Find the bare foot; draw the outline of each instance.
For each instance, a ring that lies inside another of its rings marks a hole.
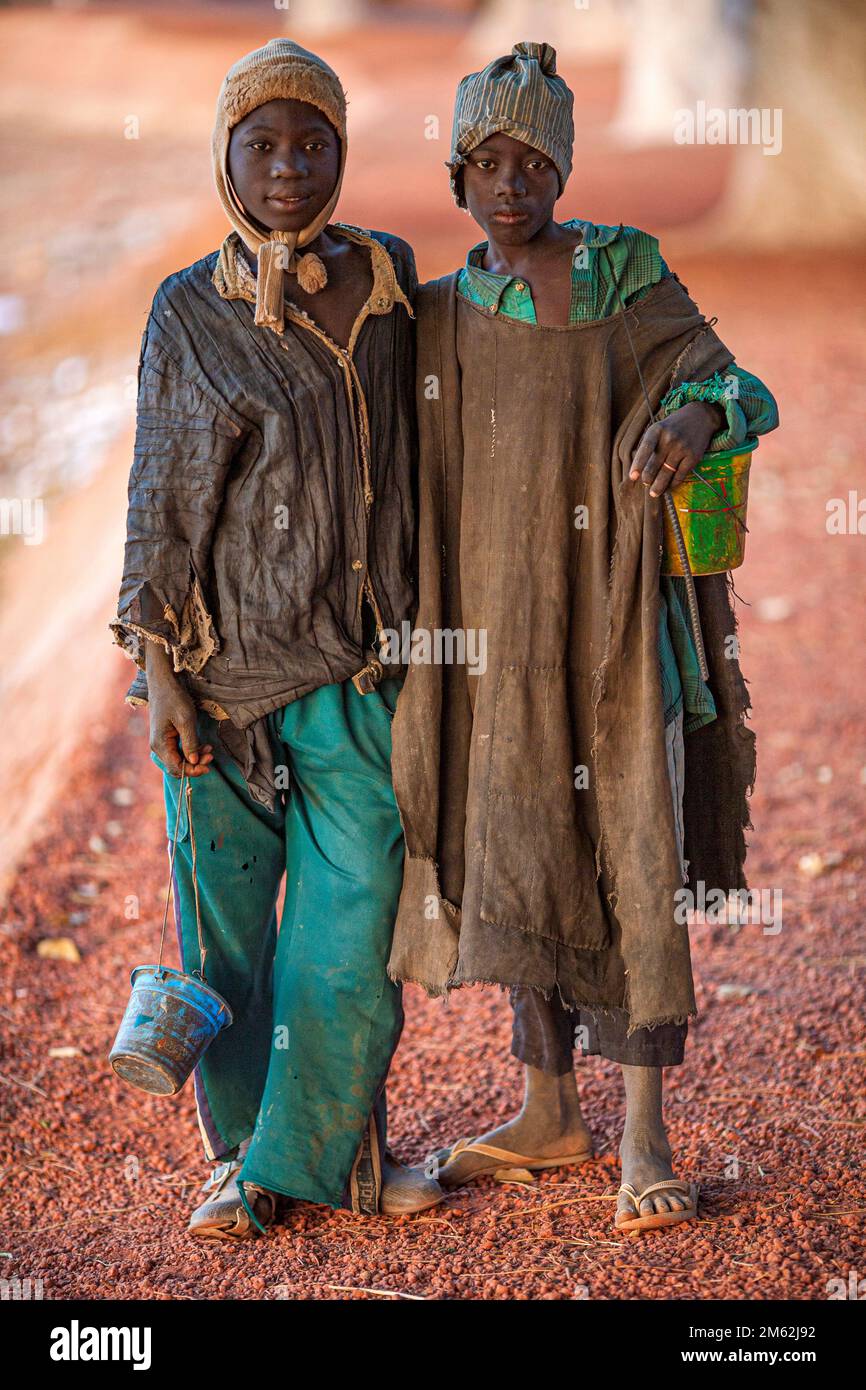
[[[493,1146],[533,1159],[554,1159],[592,1150],[592,1138],[581,1113],[574,1075],[552,1076],[527,1066],[524,1103],[518,1116],[476,1138],[475,1142]],[[462,1153],[448,1163],[452,1150],[450,1146],[433,1155],[427,1171],[435,1171],[441,1186],[448,1189],[461,1185],[484,1171],[491,1172],[491,1159],[483,1154]]]
[[[651,1145],[624,1132],[620,1148],[622,1168],[622,1183],[631,1185],[638,1194],[653,1184],[675,1178],[671,1150],[663,1129],[660,1137]],[[689,1204],[686,1194],[677,1190],[667,1191],[662,1190],[646,1196],[640,1205],[640,1215],[651,1215],[655,1213],[673,1212],[685,1209]],[[635,1214],[634,1205],[625,1194],[620,1194],[616,1214],[622,1213],[632,1218]]]
[[[660,1068],[623,1067],[627,1101],[626,1121],[620,1148],[623,1183],[631,1185],[638,1194],[652,1184],[673,1179],[672,1152],[663,1122],[662,1101],[662,1073]],[[640,1216],[682,1211],[689,1206],[689,1199],[684,1192],[662,1190],[649,1195],[640,1203]],[[634,1205],[625,1194],[620,1194],[617,1206],[617,1215],[635,1216]]]

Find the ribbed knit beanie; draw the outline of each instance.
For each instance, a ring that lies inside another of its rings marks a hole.
[[[219,94],[212,141],[213,173],[218,194],[229,221],[258,260],[255,324],[283,331],[283,269],[297,275],[299,284],[306,293],[315,293],[327,284],[327,272],[321,259],[312,253],[300,256],[296,250],[312,241],[328,223],[338,200],[346,162],[346,97],[339,80],[326,62],[287,38],[277,38],[240,59],[227,73]],[[232,186],[228,170],[228,151],[231,130],[254,109],[274,99],[293,99],[309,103],[322,111],[338,133],[341,147],[339,171],[332,197],[313,222],[298,233],[273,230],[265,236],[246,214]]]
[[[514,45],[511,54],[496,58],[481,71],[464,77],[458,87],[455,104],[450,161],[451,188],[459,207],[466,207],[460,172],[466,161],[465,156],[493,134],[502,133],[538,149],[552,161],[558,171],[561,191],[571,171],[574,135],[573,114],[573,94],[563,79],[556,74],[556,51],[550,44],[523,41]]]

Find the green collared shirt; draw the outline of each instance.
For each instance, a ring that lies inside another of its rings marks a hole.
[[[661,255],[657,238],[636,228],[599,225],[575,217],[562,225],[583,231],[583,237],[572,258],[569,323],[588,322],[608,317],[618,309],[617,282],[624,304],[637,302],[654,284],[671,273]],[[717,714],[711,691],[701,678],[687,614],[685,583],[681,578],[661,578],[659,649],[666,725],[684,710],[684,731],[689,731],[713,720]],[[683,383],[669,391],[661,402],[660,413],[669,414],[693,400],[706,400],[720,405],[726,413],[726,426],[713,435],[708,449],[713,452],[736,447],[748,437],[765,433],[778,425],[778,414],[774,398],[760,380],[731,363],[723,377],[720,373],[705,381]],[[483,268],[486,241],[471,248],[457,286],[461,294],[491,312],[530,323],[537,322],[530,285],[514,276],[496,274]],[[608,255],[617,281],[611,276]]]

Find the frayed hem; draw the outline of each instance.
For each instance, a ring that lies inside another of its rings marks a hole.
[[[206,605],[198,577],[190,560],[190,590],[185,599],[180,620],[170,602],[163,605],[163,620],[171,629],[171,636],[165,636],[118,614],[109,624],[115,642],[142,670],[146,670],[142,644],[142,639],[161,644],[172,659],[173,668],[176,673],[184,671],[196,676],[213,655],[221,650],[221,643]],[[127,604],[127,609],[144,587],[143,582]]]
[[[627,1011],[625,1003],[618,1005],[606,1005],[585,996],[579,997],[564,993],[559,980],[555,978],[550,987],[518,979],[503,979],[477,975],[455,976],[444,982],[435,982],[389,970],[387,975],[395,984],[411,984],[424,989],[428,998],[441,998],[446,1004],[452,991],[460,989],[485,988],[496,987],[503,992],[521,989],[534,991],[549,1002],[557,993],[563,1005],[570,1010],[584,1010],[596,1017],[615,1019]],[[685,1012],[666,1014],[630,1022],[625,1036],[629,1039],[635,1032],[645,1029],[651,1031],[664,1026],[681,1026],[698,1017],[697,1008]]]
[[[698,1011],[695,1009],[685,1014],[667,1015],[648,1020],[631,1023],[626,1033],[626,1039],[632,1037],[635,1032],[644,1029],[651,1032],[660,1027],[667,1026],[681,1026],[698,1017]]]
[[[423,979],[414,975],[398,971],[388,967],[386,972],[389,980],[398,985],[409,984],[417,986],[423,989],[429,998],[446,997],[449,992],[449,985]]]

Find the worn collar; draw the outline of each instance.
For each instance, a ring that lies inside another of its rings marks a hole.
[[[486,270],[483,265],[483,259],[488,247],[488,241],[483,241],[472,247],[467,255],[465,271],[471,285],[473,299],[490,311],[499,312],[502,297],[508,288],[519,277],[500,274]],[[575,218],[566,220],[562,225],[570,229],[582,230],[581,247],[597,251],[617,240],[622,232],[622,225],[612,226],[594,224],[584,219]]]
[[[392,259],[385,247],[377,240],[364,231],[349,224],[335,223],[329,227],[348,239],[370,247],[373,276],[373,288],[363,308],[374,316],[389,313],[396,304],[402,304],[412,317],[413,312],[409,301],[399,284]],[[212,279],[216,291],[225,299],[242,299],[256,303],[256,278],[241,250],[241,241],[237,232],[233,231],[223,240]]]
[[[570,229],[580,229],[583,233],[581,245],[595,249],[599,249],[610,244],[618,239],[623,230],[622,223],[615,226],[596,224],[584,219],[571,218],[561,224]],[[468,253],[466,263],[467,269],[479,270],[486,275],[494,275],[483,268],[483,259],[488,247],[488,241],[482,241],[473,246]],[[496,276],[500,279],[509,277]]]

